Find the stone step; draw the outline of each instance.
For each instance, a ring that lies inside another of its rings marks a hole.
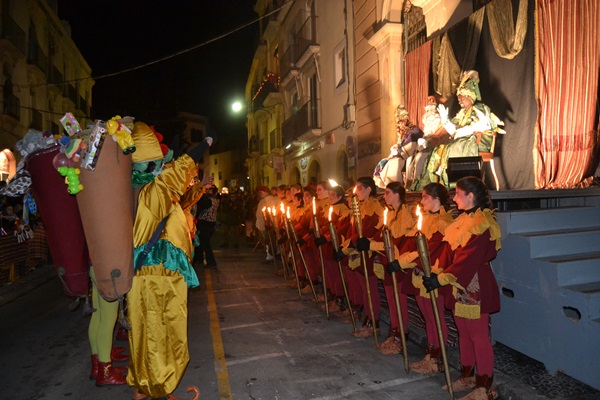
[[[498,213],[498,218],[504,218],[507,231],[502,234],[524,234],[536,232],[550,232],[560,230],[589,228],[598,227],[600,230],[600,207],[570,207],[566,208],[559,208],[528,210],[513,211],[506,213]]]
[[[555,268],[558,285],[563,287],[567,287],[573,285],[589,284],[591,282],[600,282],[600,252],[594,252],[592,253],[585,253],[566,255],[561,255],[538,258],[538,260],[547,263],[549,268]]]

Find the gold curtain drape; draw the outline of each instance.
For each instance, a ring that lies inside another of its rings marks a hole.
[[[549,0],[538,0],[536,6],[536,100],[538,104],[538,116],[535,130],[534,161],[537,188],[563,188],[586,187],[591,183],[593,177],[587,177],[598,150],[598,127],[594,125],[598,104],[598,78],[600,67],[600,2],[595,0],[559,1]]]
[[[460,63],[456,60],[452,45],[447,34],[442,35],[442,37],[434,39],[433,50],[433,78],[434,90],[439,94],[446,98],[450,98],[455,92],[460,80],[461,72],[472,69],[474,67],[483,24],[485,8],[481,8],[470,16],[468,20],[467,36],[468,42],[464,44],[466,48],[464,59]]]
[[[512,59],[522,50],[527,30],[527,18],[528,0],[520,0],[517,17],[516,24],[513,23],[513,9],[511,0],[495,0],[486,5],[487,14],[492,42],[497,55],[503,58]]]

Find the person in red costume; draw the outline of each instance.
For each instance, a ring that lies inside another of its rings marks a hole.
[[[424,318],[427,338],[426,356],[421,360],[410,364],[411,371],[422,374],[436,373],[445,371],[441,355],[441,345],[444,345],[448,337],[448,330],[444,316],[444,291],[438,289],[436,303],[440,317],[444,343],[440,343],[436,325],[432,303],[430,297],[423,284],[422,278],[424,274],[418,254],[415,237],[418,228],[416,224],[407,235],[410,240],[406,240],[406,245],[400,258],[401,267],[405,270],[412,271],[409,275],[408,282],[401,288],[404,293],[415,296],[417,304]],[[444,185],[437,183],[431,183],[423,188],[421,204],[423,208],[423,225],[420,232],[425,235],[430,253],[430,261],[435,273],[441,271],[452,261],[452,252],[448,243],[443,240],[446,227],[453,222],[452,214],[445,212],[448,200],[448,191]]]
[[[362,275],[359,281],[366,315],[360,329],[352,333],[353,336],[366,338],[374,335],[374,328],[378,329],[379,314],[381,302],[378,290],[377,278],[373,269],[374,254],[369,250],[371,238],[375,237],[383,222],[383,207],[376,196],[376,186],[372,177],[362,177],[357,180],[355,188],[355,194],[359,203],[360,213],[362,224],[362,238],[359,237],[355,222],[351,227],[348,234],[348,240],[344,243],[345,251],[349,253],[349,267],[358,271]],[[372,314],[368,297],[367,286],[361,254],[362,250],[367,253],[366,259],[369,288],[373,309]]]
[[[461,213],[452,224],[446,228],[444,239],[454,251],[452,263],[439,273],[432,273],[429,278],[423,276],[423,283],[428,291],[444,286],[452,285],[452,295],[444,296],[446,307],[452,310],[458,331],[461,365],[461,377],[452,383],[454,391],[474,390],[459,400],[486,400],[498,398],[496,390],[492,387],[493,377],[494,355],[489,333],[490,314],[500,311],[499,289],[490,264],[501,247],[500,239],[501,233],[494,214],[488,189],[480,179],[475,177],[464,177],[457,182],[454,200]]]
[[[386,223],[389,228],[394,247],[402,250],[408,232],[414,224],[414,219],[405,204],[405,190],[400,182],[391,182],[385,187],[384,198],[389,210]],[[376,273],[383,281],[390,314],[390,326],[387,339],[377,349],[381,354],[392,355],[401,353],[403,349],[401,336],[400,323],[396,303],[396,297],[391,273],[398,272],[391,269],[385,274],[381,263],[376,265]],[[403,324],[404,334],[408,334],[408,313],[407,296],[400,290],[404,286],[407,275],[401,272],[396,274],[399,301]],[[370,244],[370,249],[385,253],[381,229]],[[382,264],[389,264],[384,255],[378,255],[379,261],[384,260]]]

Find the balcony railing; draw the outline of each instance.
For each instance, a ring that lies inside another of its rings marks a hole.
[[[40,111],[36,110],[32,110],[31,128],[41,131],[43,130],[42,119],[42,114]]]
[[[17,48],[25,54],[26,52],[26,36],[24,30],[20,28],[16,22],[9,16],[5,15],[2,19],[2,23],[1,38],[12,42],[15,46]]]
[[[291,70],[295,69],[294,64],[296,60],[296,55],[295,46],[292,45],[285,51],[280,60],[280,69],[282,80],[285,79]]]
[[[320,128],[319,113],[319,101],[314,99],[310,99],[283,123],[282,128],[283,147],[284,147],[291,143],[312,129],[316,129]]]
[[[257,110],[263,107],[263,103],[267,96],[271,93],[278,92],[279,88],[279,76],[275,74],[270,73],[256,89],[253,99],[253,110]]]
[[[316,37],[316,17],[311,15],[305,22],[296,35],[295,39],[295,43],[297,52],[296,57],[294,61],[298,61],[303,54],[309,49],[309,46],[317,44]]]
[[[251,153],[257,153],[259,150],[259,145],[258,140],[256,136],[252,136],[249,140],[248,145],[248,152]]]
[[[4,102],[3,113],[13,118],[18,121],[20,120],[20,99],[15,95],[9,95],[4,97]]]
[[[48,65],[48,57],[44,53],[38,43],[30,43],[29,53],[28,54],[27,61],[29,64],[37,66],[42,72],[47,73]]]

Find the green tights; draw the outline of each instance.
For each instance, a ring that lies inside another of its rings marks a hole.
[[[97,354],[99,362],[107,363],[111,361],[111,355],[114,327],[118,316],[119,304],[117,301],[109,302],[99,295],[93,267],[90,270],[90,276],[93,285],[92,292],[92,305],[96,311],[92,313],[88,331],[89,340],[92,354]]]

